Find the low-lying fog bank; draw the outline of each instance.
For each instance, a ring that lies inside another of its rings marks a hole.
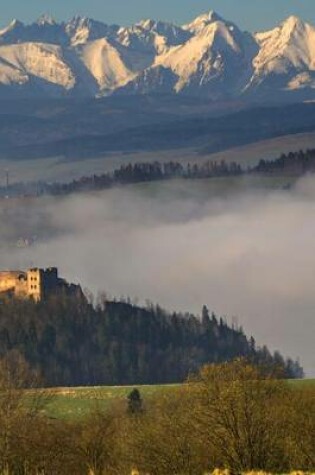
[[[0,268],[22,268],[30,266],[58,266],[62,275],[72,281],[78,281],[95,292],[105,290],[109,295],[138,297],[140,302],[148,299],[170,309],[186,310],[199,312],[203,304],[243,326],[247,334],[253,334],[259,343],[265,343],[289,356],[300,357],[307,374],[315,376],[314,336],[315,332],[315,257],[314,246],[315,224],[315,178],[306,177],[289,191],[256,191],[244,188],[243,192],[228,192],[223,186],[217,198],[211,190],[211,180],[206,183],[171,182],[150,186],[130,186],[97,194],[81,195],[60,199],[44,199],[21,203],[5,201],[0,204]]]

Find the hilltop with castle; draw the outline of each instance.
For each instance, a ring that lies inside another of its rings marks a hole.
[[[0,296],[9,296],[21,299],[26,299],[30,298],[37,302],[44,300],[50,296],[58,294],[75,295],[82,295],[82,291],[80,285],[70,284],[65,280],[59,277],[57,268],[53,267],[47,269],[37,268],[32,268],[25,271],[15,270],[17,271],[0,271]]]

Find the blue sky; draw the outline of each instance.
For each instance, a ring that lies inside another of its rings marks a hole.
[[[217,11],[222,16],[233,21],[243,28],[251,31],[268,28],[290,15],[295,14],[315,24],[315,0],[87,0],[2,0],[0,8],[0,26],[6,25],[11,19],[16,18],[29,23],[44,13],[50,14],[58,20],[67,19],[77,14],[91,17],[109,23],[115,23],[126,25],[133,23],[140,19],[150,18],[173,21],[179,24],[187,22],[199,14],[212,9]]]

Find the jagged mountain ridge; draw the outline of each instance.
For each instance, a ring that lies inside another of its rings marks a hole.
[[[212,11],[198,17],[189,24],[178,26],[160,21],[144,20],[130,27],[121,27],[117,25],[108,25],[88,18],[76,17],[68,22],[57,23],[51,18],[45,16],[29,26],[15,20],[7,27],[0,31],[0,96],[10,97],[23,96],[100,96],[116,94],[175,93],[205,96],[212,99],[229,99],[233,98],[268,99],[287,97],[315,100],[315,27],[292,16],[270,31],[253,34],[241,31],[234,23],[225,20]]]

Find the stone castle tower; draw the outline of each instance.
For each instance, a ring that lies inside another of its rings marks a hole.
[[[63,279],[59,278],[58,273],[58,269],[53,267],[45,269],[37,268],[32,268],[26,271],[0,271],[0,296],[5,295],[23,299],[31,298],[37,302],[45,299],[50,295],[61,293],[83,295],[80,286],[68,283]]]

